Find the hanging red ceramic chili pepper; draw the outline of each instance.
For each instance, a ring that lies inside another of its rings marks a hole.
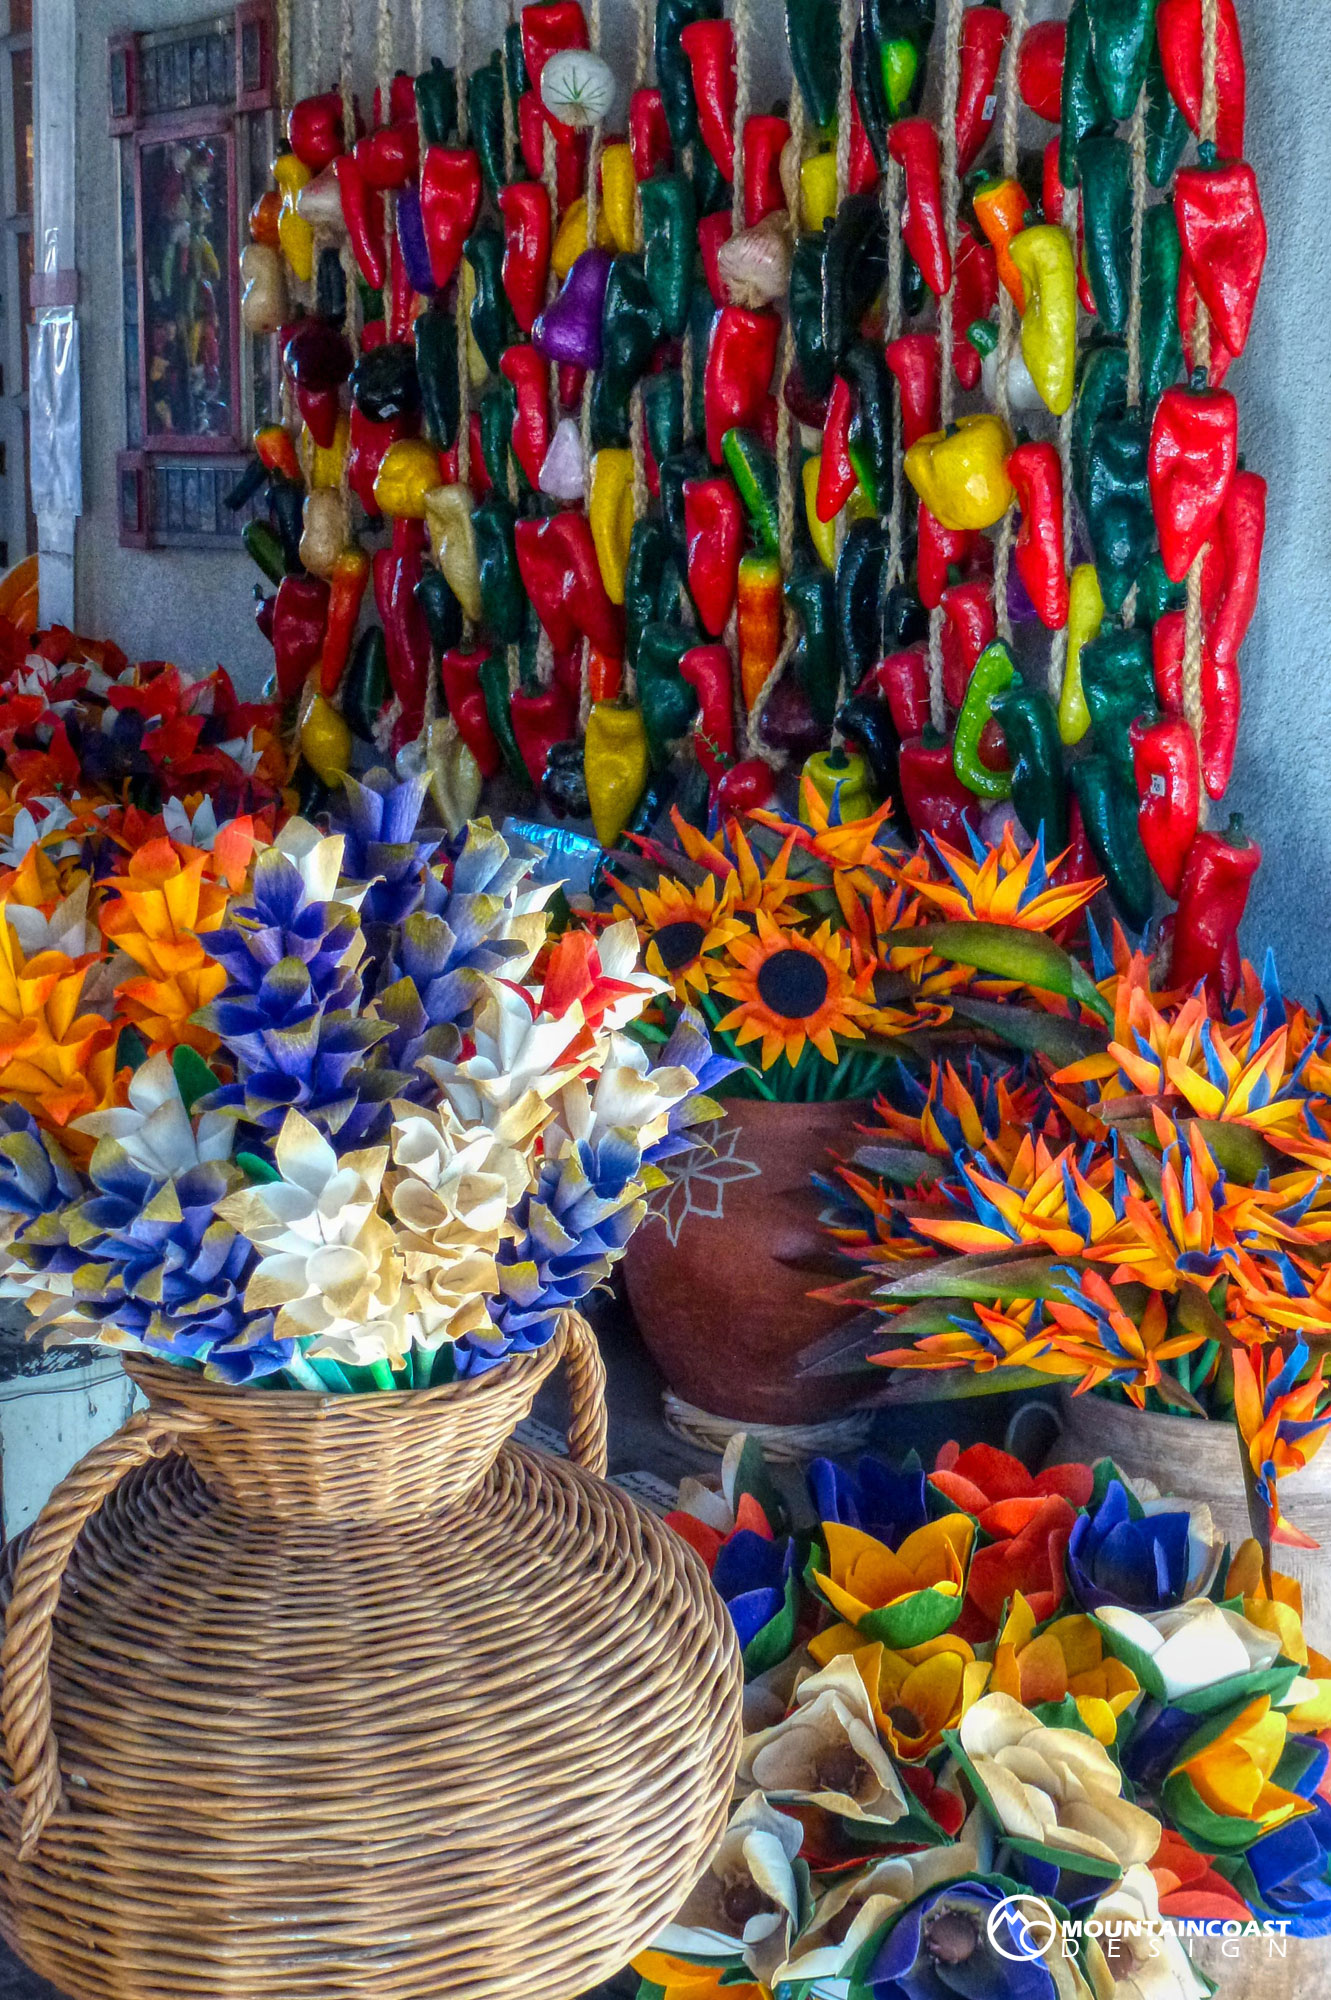
[[[551,749],[576,735],[577,712],[576,705],[562,686],[554,680],[544,688],[519,690],[510,697],[510,711],[515,739],[524,764],[535,788],[540,789]]]
[[[704,404],[707,451],[714,465],[723,462],[722,438],[731,427],[762,431],[781,331],[780,317],[771,310],[751,310],[729,305],[717,313],[711,330],[704,381]]]
[[[904,449],[908,449],[920,438],[940,429],[940,375],[938,334],[930,332],[905,334],[888,343],[885,349],[885,362],[899,385]]]
[[[1204,63],[1203,40],[1203,0],[1159,0],[1156,16],[1156,36],[1167,89],[1195,135],[1200,135]],[[1244,150],[1246,75],[1241,36],[1234,0],[1217,0],[1215,84],[1217,101],[1216,144],[1221,156],[1240,158]]]
[[[549,57],[565,49],[587,50],[589,46],[588,26],[579,0],[533,0],[523,7],[519,16],[523,62],[531,87],[539,92],[545,65]]]
[[[1207,608],[1206,644],[1216,663],[1228,665],[1236,661],[1256,608],[1266,517],[1267,483],[1260,475],[1240,468],[1231,482],[1208,555],[1203,587]]]
[[[721,816],[742,815],[771,804],[776,797],[776,778],[772,767],[761,758],[755,757],[743,760],[721,775],[715,789],[715,805]]]
[[[279,695],[284,702],[296,699],[310,671],[318,665],[323,649],[328,620],[330,597],[329,584],[313,576],[287,575],[279,584],[273,604],[270,631]]]
[[[552,240],[552,223],[547,192],[538,180],[512,183],[500,190],[498,201],[504,225],[504,249],[501,282],[520,329],[529,334],[545,301]]]
[[[523,93],[517,105],[519,150],[528,175],[534,180],[543,179],[546,130],[553,134],[556,202],[561,215],[578,197],[585,181],[587,152],[587,135],[564,124],[545,111],[538,92],[534,89]]]
[[[1042,212],[1045,220],[1061,226],[1065,208],[1066,192],[1060,174],[1060,139],[1056,137],[1048,142],[1044,150],[1042,166]],[[1097,308],[1085,262],[1085,222],[1082,204],[1077,206],[1076,259],[1078,299],[1082,310],[1092,316],[1097,316]]]
[[[973,554],[978,538],[975,532],[968,530],[953,531],[945,528],[921,501],[917,513],[917,592],[921,604],[928,610],[937,608],[948,585],[950,569],[963,567]]]
[[[400,237],[393,232],[388,250],[388,286],[386,302],[386,328],[389,342],[403,343],[411,340],[417,295],[402,250]]]
[[[1184,717],[1168,714],[1149,724],[1140,717],[1130,725],[1134,780],[1138,795],[1138,828],[1147,857],[1167,895],[1177,897],[1186,859],[1199,825],[1200,783],[1196,742]]]
[[[386,279],[384,201],[382,194],[370,188],[359,165],[352,156],[342,155],[334,163],[341,200],[342,216],[358,269],[370,290],[381,290]]]
[[[680,44],[690,68],[697,111],[698,130],[706,147],[726,182],[734,182],[734,118],[736,102],[736,49],[733,23],[725,19],[690,20],[680,33]]]
[[[942,196],[939,137],[933,125],[923,117],[898,120],[889,131],[889,150],[892,158],[904,169],[905,197],[902,215],[902,238],[930,290],[940,299],[951,285],[952,268]]]
[[[1218,661],[1204,640],[1199,673],[1200,718],[1198,747],[1202,782],[1211,798],[1223,797],[1232,774],[1241,710],[1241,678],[1236,660]],[[1186,614],[1178,608],[1161,614],[1152,629],[1152,667],[1157,700],[1166,714],[1184,714],[1184,664],[1186,637]]]
[[[444,289],[456,273],[465,240],[475,226],[483,190],[479,159],[473,148],[427,147],[421,175],[420,201],[432,276],[437,289]]]
[[[441,654],[439,666],[445,703],[462,739],[475,758],[483,778],[492,777],[500,768],[502,754],[489,719],[484,691],[480,682],[480,673],[490,656],[486,648],[456,648]]]
[[[967,851],[969,847],[967,828],[977,820],[979,803],[955,775],[951,742],[929,732],[903,741],[899,753],[899,777],[903,806],[918,837],[928,834]]]
[[[714,787],[734,762],[734,717],[733,672],[729,651],[723,644],[692,647],[681,658],[679,668],[682,679],[698,693],[699,711],[693,725],[692,739],[697,762]]]
[[[641,184],[652,177],[659,170],[669,168],[673,160],[673,148],[661,90],[654,87],[635,89],[630,99],[628,119],[629,141],[636,180]]]
[[[963,389],[974,390],[980,382],[982,367],[981,355],[967,337],[968,328],[977,320],[988,320],[997,307],[999,290],[996,253],[990,244],[963,230],[958,245],[955,261],[953,311],[953,369]]]
[[[705,631],[714,638],[723,634],[735,601],[739,561],[745,541],[745,515],[741,498],[728,477],[684,481],[683,492],[688,584]]]
[[[1197,316],[1202,308],[1191,268],[1186,260],[1181,260],[1178,281],[1178,319],[1186,369],[1190,376],[1198,371],[1199,363],[1195,345]],[[1211,387],[1218,388],[1222,385],[1235,358],[1224,342],[1216,326],[1210,325],[1209,364],[1206,375]]]
[[[340,91],[330,91],[299,100],[288,114],[287,135],[290,148],[314,176],[318,174],[344,152],[344,110]]]
[[[370,519],[379,517],[374,488],[385,457],[393,444],[412,434],[413,422],[406,415],[379,422],[366,418],[354,401],[350,410],[345,477]]]
[[[834,377],[828,400],[826,423],[822,435],[814,509],[820,522],[831,522],[857,488],[858,480],[850,453],[850,430],[855,408],[853,392],[843,376]]]
[[[1229,354],[1238,356],[1246,345],[1267,252],[1267,233],[1256,177],[1248,163],[1238,161],[1211,168],[1196,167],[1180,169],[1175,181],[1174,208],[1183,250],[1193,281]]]
[[[1062,116],[1062,86],[1067,34],[1066,23],[1060,19],[1037,22],[1025,30],[1019,50],[1017,79],[1019,95],[1029,110],[1047,123],[1059,124]]]
[[[770,214],[784,210],[786,203],[781,177],[781,155],[791,136],[788,119],[776,114],[752,115],[745,121],[743,155],[743,191],[745,227],[753,228]]]
[[[977,579],[951,586],[943,592],[941,601],[944,623],[941,639],[944,697],[951,708],[960,710],[976,662],[996,637],[996,621],[990,585],[985,580]]]
[[[395,747],[415,740],[422,728],[431,657],[431,641],[427,622],[414,592],[423,572],[427,536],[425,521],[402,516],[393,521],[391,545],[374,553],[373,570],[376,602],[385,637],[390,683],[403,711],[395,733]]]
[[[584,513],[565,511],[551,517],[519,520],[515,525],[514,541],[522,582],[557,655],[569,653],[584,635],[597,652],[622,657],[624,630],[622,609],[612,604],[605,591],[590,526]]]
[[[1165,572],[1172,581],[1181,582],[1215,528],[1237,465],[1238,425],[1237,407],[1229,391],[1174,387],[1166,390],[1158,403],[1151,430],[1148,471],[1152,506]]]
[[[998,72],[1010,29],[1009,17],[1001,7],[979,5],[968,8],[963,17],[960,53],[960,72],[956,116],[956,170],[964,175],[977,158],[992,130],[998,102]]]
[[[929,725],[930,709],[928,662],[923,648],[917,647],[897,652],[886,657],[873,669],[869,678],[886,698],[898,736],[902,738],[921,735]]]
[[[354,156],[368,186],[382,192],[397,192],[418,179],[420,164],[419,130],[413,108],[410,119],[380,127],[360,140],[354,150]]]
[[[511,444],[519,464],[532,487],[537,488],[551,440],[551,432],[547,366],[534,346],[516,343],[504,351],[500,359],[500,372],[514,389],[516,409],[511,429]]]
[[[864,127],[857,96],[852,91],[851,106],[851,142],[848,166],[847,192],[852,195],[871,190],[879,179],[879,169],[871,141]]]
[[[335,697],[348,661],[372,567],[368,556],[358,547],[350,547],[339,553],[335,559],[330,577],[327,622],[319,663],[319,690],[327,700]]]
[[[1013,552],[1018,575],[1042,624],[1049,630],[1062,629],[1068,622],[1069,595],[1064,538],[1064,500],[1062,467],[1057,447],[1049,441],[1030,441],[1019,446],[1008,458],[1007,471],[1017,494],[1022,517]]]
[[[721,273],[719,259],[721,250],[733,234],[733,218],[731,208],[727,207],[697,219],[696,234],[705,280],[713,303],[719,310],[729,303],[729,293]]]
[[[1238,933],[1253,877],[1261,859],[1261,849],[1244,834],[1241,820],[1234,815],[1225,834],[1206,831],[1197,833],[1184,863],[1172,933],[1170,985],[1189,991],[1204,979],[1213,989],[1220,977],[1224,960]]]

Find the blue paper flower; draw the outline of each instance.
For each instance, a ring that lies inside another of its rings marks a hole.
[[[793,1538],[772,1539],[745,1528],[731,1535],[718,1552],[712,1575],[713,1584],[729,1611],[742,1653],[787,1607],[790,1583],[795,1573],[796,1552]]]
[[[1184,1509],[1138,1510],[1135,1517],[1127,1492],[1119,1480],[1112,1480],[1096,1510],[1080,1515],[1072,1529],[1067,1552],[1068,1575],[1074,1593],[1082,1607],[1090,1612],[1111,1604],[1142,1612],[1160,1611],[1183,1603],[1208,1585],[1219,1551],[1198,1549],[1191,1515]]]
[[[858,1983],[876,2000],[943,2000],[951,1994],[962,2000],[1056,2000],[1058,1989],[1054,1976],[1039,1953],[1050,1942],[1044,1922],[1028,1926],[1026,1919],[1037,1910],[1012,1894],[1012,1884],[963,1879],[932,1890],[907,1907],[896,1920]]]
[[[426,773],[399,782],[386,768],[375,767],[360,780],[346,777],[338,804],[330,815],[331,830],[344,836],[343,875],[353,882],[369,884],[361,909],[367,926],[398,925],[422,904],[424,867],[439,846],[440,837],[416,838],[416,831],[429,780]]]
[[[1246,1867],[1237,1886],[1264,1916],[1289,1920],[1293,1935],[1307,1937],[1331,1936],[1331,1803],[1318,1792],[1327,1772],[1328,1746],[1320,1740],[1293,1738],[1285,1755],[1302,1750],[1307,1755],[1303,1773],[1288,1786],[1312,1803],[1312,1813],[1290,1821],[1247,1849]]]
[[[927,1520],[926,1475],[913,1455],[900,1469],[870,1455],[860,1457],[854,1473],[826,1458],[815,1459],[806,1474],[811,1501],[819,1520],[860,1530],[894,1549]]]

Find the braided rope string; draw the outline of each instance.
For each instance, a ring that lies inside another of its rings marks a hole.
[[[945,37],[941,124],[942,156],[942,187],[945,229],[952,269],[951,280],[938,306],[938,325],[940,376],[940,415],[944,428],[953,421],[955,402],[955,380],[952,358],[953,322],[960,194],[957,164],[956,122],[960,87],[960,65],[963,0],[948,0]],[[942,641],[944,615],[940,606],[931,612],[928,661],[930,710],[932,726],[942,734],[947,724],[943,682]]]
[[[418,76],[425,68],[426,63],[425,42],[425,17],[424,0],[412,0],[413,44],[414,71]]]
[[[888,237],[888,265],[886,285],[885,336],[889,344],[899,336],[903,327],[902,286],[903,257],[902,218],[903,171],[898,162],[890,159],[879,196],[885,213]],[[904,434],[901,388],[894,376],[892,387],[892,476],[888,520],[888,560],[885,573],[885,588],[890,590],[904,581],[904,512],[907,483],[903,470]]]
[[[733,0],[733,24],[736,64],[736,88],[733,135],[732,228],[737,235],[745,225],[744,190],[744,164],[745,128],[748,119],[751,93],[749,51],[750,28],[749,17],[749,0]]]
[[[308,67],[311,90],[317,90],[321,71],[321,56],[323,35],[322,0],[309,0],[309,36]]]
[[[343,144],[349,152],[355,142],[356,124],[352,80],[354,57],[354,0],[341,0],[338,85],[342,106]],[[340,260],[343,276],[345,300],[344,331],[354,359],[359,357],[361,340],[360,298],[357,266],[349,238],[344,234],[341,241]],[[349,491],[344,453],[341,480],[344,499]]]
[[[291,0],[277,0],[276,15],[276,81],[279,112],[284,122],[292,103],[293,67],[293,32]]]
[[[1201,679],[1204,645],[1201,584],[1205,550],[1196,556],[1187,575],[1183,675],[1183,701],[1185,717],[1200,748],[1203,720]],[[1214,145],[1218,115],[1217,78],[1218,0],[1202,0],[1202,89],[1199,124],[1199,143]],[[1211,351],[1211,330],[1208,310],[1198,295],[1193,338],[1193,363],[1210,377]],[[1205,826],[1208,816],[1208,795],[1204,785],[1200,789],[1199,825]]]
[[[1001,142],[1002,173],[1005,178],[1014,178],[1018,172],[1020,95],[1018,81],[1019,53],[1027,22],[1027,0],[1014,0],[1003,70],[1003,120]],[[1015,303],[1006,285],[1000,283],[998,290],[999,319],[996,376],[997,415],[1010,427],[1011,415],[1008,372],[1017,344],[1017,319]],[[1013,636],[1008,604],[1008,579],[1015,533],[1013,513],[1010,508],[1001,521],[995,547],[993,595],[998,636],[1010,646]]]

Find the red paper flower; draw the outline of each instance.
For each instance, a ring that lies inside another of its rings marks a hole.
[[[1082,1465],[1058,1465],[1032,1476],[1016,1457],[983,1443],[961,1452],[952,1443],[942,1448],[931,1481],[954,1506],[974,1515],[987,1542],[975,1550],[968,1581],[966,1605],[954,1630],[971,1642],[994,1637],[1008,1599],[1018,1590],[1027,1598],[1038,1622],[1053,1616],[1066,1594],[1064,1556],[1077,1510],[1089,1501],[1093,1482],[1091,1469]]]

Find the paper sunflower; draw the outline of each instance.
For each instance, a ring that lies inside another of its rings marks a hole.
[[[873,1008],[871,967],[855,968],[850,949],[826,922],[810,937],[781,928],[763,911],[756,917],[757,936],[733,940],[728,949],[728,964],[714,976],[715,991],[736,1003],[717,1024],[721,1033],[733,1031],[739,1047],[761,1040],[761,1063],[766,1070],[783,1057],[793,1069],[809,1041],[829,1064],[838,1062],[838,1039],[863,1039]]]

